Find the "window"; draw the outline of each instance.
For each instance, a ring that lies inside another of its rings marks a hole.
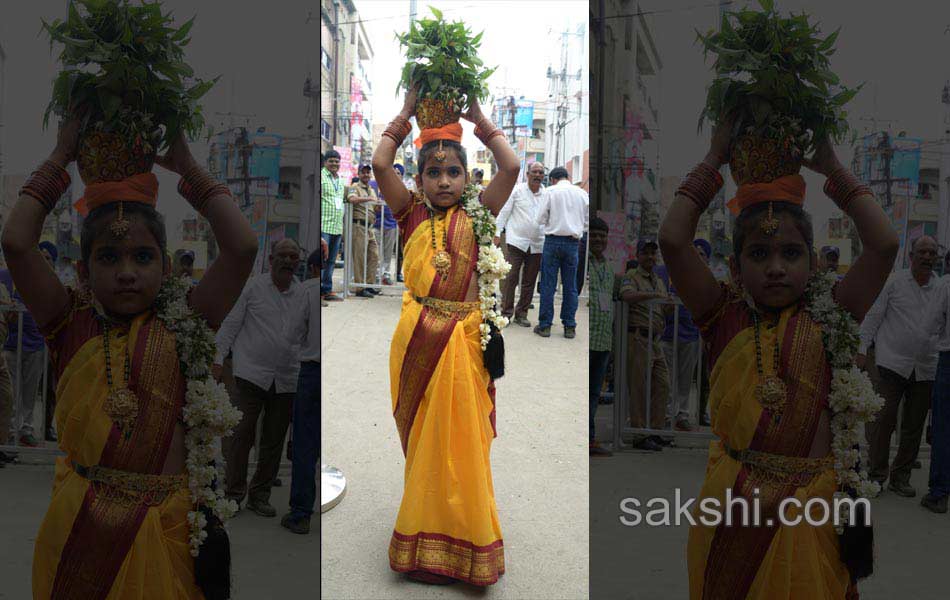
[[[633,43],[633,17],[632,16],[625,18],[624,44],[625,50],[631,50]]]
[[[325,49],[321,47],[321,63],[324,68],[331,70],[332,68],[332,60],[329,54]]]
[[[329,141],[331,138],[331,128],[329,123],[325,120],[321,119],[321,137],[324,139]]]

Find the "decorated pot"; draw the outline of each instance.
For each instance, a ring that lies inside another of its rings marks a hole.
[[[454,100],[445,101],[438,99],[425,98],[418,101],[416,107],[416,118],[420,129],[438,128],[459,121],[462,109],[460,103]]]
[[[83,136],[79,143],[77,165],[80,176],[86,185],[110,181],[120,181],[134,175],[151,171],[155,161],[155,152],[153,147],[138,136],[131,143],[119,134],[100,131],[94,131]]]
[[[743,135],[736,139],[732,146],[729,164],[732,177],[737,185],[752,183],[768,183],[780,177],[799,173],[802,165],[800,154],[797,153],[791,137],[781,140],[748,135]]]

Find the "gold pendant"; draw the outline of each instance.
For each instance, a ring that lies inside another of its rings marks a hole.
[[[138,415],[138,400],[135,394],[127,388],[111,391],[108,397],[103,408],[106,413],[124,433],[130,431]]]
[[[452,262],[451,257],[447,251],[443,249],[438,251],[432,258],[432,265],[438,274],[443,278],[447,277],[450,271]]]
[[[776,414],[776,416],[782,412],[786,401],[787,393],[786,385],[782,380],[775,376],[769,375],[756,385],[755,392],[755,396],[759,403],[765,408]]]

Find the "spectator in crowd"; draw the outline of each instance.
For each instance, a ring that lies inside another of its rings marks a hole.
[[[22,340],[18,339],[19,324],[15,320],[11,323],[4,347],[4,357],[13,381],[17,382],[17,373],[19,368],[19,386],[16,390],[17,423],[13,423],[17,430],[12,437],[17,437],[19,444],[28,447],[39,447],[40,441],[35,437],[33,424],[36,399],[41,384],[46,359],[44,339],[30,311],[24,310],[22,314],[23,323],[22,327],[23,335]],[[3,268],[0,272],[0,281],[17,305],[22,306],[23,300],[15,287],[9,270]],[[49,242],[41,242],[39,246],[41,253],[52,266],[54,262],[55,246]],[[21,348],[19,358],[17,352],[18,344]]]
[[[659,430],[665,428],[666,406],[670,396],[670,389],[668,369],[664,354],[658,342],[665,326],[665,315],[670,307],[652,306],[651,300],[670,300],[665,283],[654,272],[657,259],[658,245],[655,239],[641,239],[637,245],[638,269],[628,270],[624,276],[619,293],[622,300],[629,304],[627,372],[627,383],[631,426],[635,428],[649,428]],[[661,451],[664,440],[657,435],[644,436],[639,434],[634,440],[634,446],[642,450]],[[647,378],[650,378],[650,418],[648,426],[645,415]]]
[[[377,206],[377,214],[381,214],[383,219],[382,260],[382,283],[385,285],[393,285],[394,281],[392,267],[393,260],[396,256],[399,236],[399,232],[397,222],[392,212],[385,203],[381,208]],[[405,172],[404,168],[401,164],[395,163],[394,168],[402,179]],[[380,194],[380,201],[384,200]]]
[[[818,260],[818,267],[820,271],[826,271],[836,273],[838,273],[839,267],[840,250],[837,246],[827,245],[820,249]]]
[[[375,206],[379,202],[377,192],[370,184],[372,169],[371,165],[367,164],[359,166],[359,177],[349,189],[347,200],[353,207],[352,239],[351,244],[354,284],[375,284],[379,265],[379,251],[374,229],[375,221]],[[372,298],[380,291],[371,287],[360,287],[354,294],[359,297]]]
[[[595,438],[595,417],[613,344],[613,299],[619,290],[618,281],[603,253],[606,248],[609,229],[607,223],[599,217],[595,217],[590,220],[590,291],[591,295],[590,312],[589,367],[589,452],[590,456],[609,456],[613,453],[600,446]]]
[[[281,525],[294,533],[307,534],[310,530],[310,522],[316,498],[315,474],[320,445],[320,317],[319,296],[321,249],[310,254],[307,261],[309,279],[300,285],[299,297],[287,323],[285,334],[290,352],[289,360],[295,360],[295,354],[299,356],[300,369],[296,393],[293,404],[292,433],[292,474],[290,498],[290,511],[281,519]]]
[[[321,293],[324,300],[331,301],[338,301],[343,300],[332,291],[334,270],[336,257],[339,253],[343,230],[344,200],[345,185],[339,176],[340,156],[336,150],[328,150],[323,157],[323,166],[321,170],[321,235],[328,245],[329,249],[328,261],[325,261],[321,277]]]
[[[586,270],[586,266],[588,250],[588,234],[586,231],[578,244],[578,264],[576,278],[576,289],[579,295],[582,291],[587,275]]]
[[[902,496],[913,497],[917,491],[909,483],[912,467],[917,457],[930,403],[937,364],[937,354],[929,332],[924,332],[919,328],[920,317],[936,294],[937,280],[932,271],[937,258],[935,240],[923,235],[911,244],[911,268],[899,271],[890,277],[861,324],[861,341],[856,363],[859,368],[868,368],[867,350],[873,342],[876,369],[868,369],[876,391],[886,401],[875,420],[868,423],[866,431],[869,447],[869,477],[882,483],[888,478],[890,440],[896,425],[897,412],[903,401],[899,447],[889,474],[888,489]]]
[[[578,296],[576,286],[576,274],[578,259],[578,243],[587,230],[589,215],[589,198],[587,192],[570,183],[565,167],[555,167],[549,175],[552,185],[545,190],[539,215],[539,221],[543,228],[545,237],[542,253],[541,278],[541,295],[538,325],[534,328],[534,332],[542,337],[550,337],[550,331],[554,316],[554,297],[560,272],[562,287],[561,321],[564,328],[564,336],[570,339],[575,337]]]
[[[932,395],[931,424],[931,458],[929,478],[929,491],[921,500],[922,506],[936,513],[946,513],[948,509],[948,496],[950,496],[950,275],[945,275],[938,283],[938,289],[934,294],[923,322],[923,332],[932,334],[936,348],[939,354]]]
[[[252,278],[220,328],[216,337],[217,351],[213,366],[215,377],[220,379],[223,359],[233,350],[233,370],[237,395],[231,398],[244,417],[223,444],[227,468],[226,477],[226,496],[239,504],[247,497],[247,508],[262,516],[271,517],[276,515],[276,510],[269,502],[271,487],[277,474],[290,416],[290,409],[296,389],[300,365],[295,356],[288,362],[287,357],[291,352],[284,334],[287,322],[301,292],[301,287],[294,276],[300,259],[300,249],[294,240],[289,238],[273,243],[269,257],[270,271]],[[249,452],[254,443],[258,419],[263,411],[263,423],[257,468],[248,488],[247,477]]]
[[[502,314],[510,319],[514,316],[513,322],[524,327],[531,327],[531,323],[527,318],[541,264],[544,235],[538,220],[544,189],[541,183],[544,176],[544,165],[538,161],[529,166],[526,182],[517,184],[508,200],[500,211],[496,221],[498,232],[505,231],[506,257],[512,268],[502,283]],[[515,290],[520,283],[520,291],[517,307],[515,303]],[[501,245],[500,233],[494,240],[496,245]]]
[[[197,285],[197,281],[194,277],[193,271],[195,258],[194,252],[186,249],[179,252],[176,265],[175,274],[184,279],[193,285]]]
[[[689,401],[692,385],[696,378],[699,353],[700,337],[699,331],[689,311],[682,303],[677,306],[678,318],[678,327],[674,344],[674,329],[676,319],[671,315],[666,316],[666,325],[661,339],[662,347],[668,368],[675,366],[676,381],[671,395],[668,415],[675,428],[680,431],[690,431],[694,429],[689,417]],[[711,249],[709,242],[703,239],[695,239],[693,245],[708,266]],[[677,294],[675,288],[671,283],[665,266],[656,267],[656,273],[663,281],[672,296]],[[704,414],[706,408],[701,406],[700,415]]]
[[[484,171],[479,168],[475,168],[472,173],[472,179],[471,183],[477,186],[480,190],[484,190],[485,187],[483,182],[484,178]]]
[[[0,441],[5,445],[8,440],[8,436],[11,431],[13,412],[13,392],[11,376],[4,356],[0,354]],[[17,313],[6,286],[0,286],[0,324],[0,339],[6,340],[10,325],[17,323]],[[15,460],[13,455],[0,451],[0,469],[6,464]]]

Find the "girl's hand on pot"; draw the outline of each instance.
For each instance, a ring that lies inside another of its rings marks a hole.
[[[156,163],[168,170],[183,175],[198,164],[197,163],[191,153],[183,134],[181,134],[171,145],[165,155],[156,156]]]

